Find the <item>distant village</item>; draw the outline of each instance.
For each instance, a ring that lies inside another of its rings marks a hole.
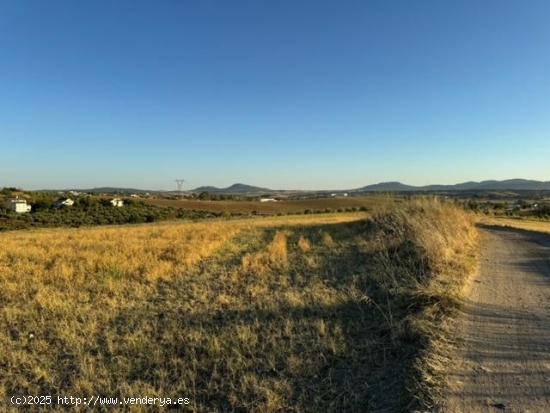
[[[31,212],[32,206],[28,204],[26,199],[18,197],[6,200],[4,206],[7,210],[12,211],[16,213],[26,213]],[[76,201],[70,198],[65,198],[60,200],[55,204],[55,208],[61,208],[72,207]],[[109,200],[110,204],[114,207],[124,207],[124,201],[119,198],[113,198]]]

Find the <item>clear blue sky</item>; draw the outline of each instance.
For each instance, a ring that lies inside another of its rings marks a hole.
[[[27,188],[91,187],[104,185],[172,189],[174,178],[187,178],[189,188],[205,184],[224,186],[236,182],[279,188],[350,188],[391,179],[413,184],[440,183],[519,177],[550,180],[550,1],[544,0],[323,1],[319,0],[181,1],[114,1],[0,0],[0,186],[21,186]]]

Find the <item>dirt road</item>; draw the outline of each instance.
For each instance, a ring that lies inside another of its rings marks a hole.
[[[473,281],[471,290],[458,319],[457,331],[458,349],[450,371],[450,391],[447,404],[442,411],[460,413],[489,412],[550,412],[550,236],[518,230],[487,228],[482,230],[483,236],[482,260],[479,274]]]

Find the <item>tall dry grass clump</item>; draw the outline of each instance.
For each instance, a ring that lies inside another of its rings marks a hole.
[[[434,287],[434,281],[440,281],[446,283],[461,285],[460,273],[466,276],[468,268],[474,261],[466,259],[477,244],[478,236],[475,224],[475,216],[449,202],[445,202],[438,199],[422,198],[403,203],[389,210],[376,215],[373,220],[379,231],[379,240],[388,245],[400,245],[408,247],[409,256],[405,253],[402,258],[406,261],[416,257],[422,266],[417,274],[411,274],[414,279],[425,292],[426,287]]]
[[[422,198],[403,203],[398,207],[378,214],[373,220],[377,233],[377,242],[384,245],[375,256],[379,280],[398,307],[400,302],[418,309],[392,326],[393,334],[399,339],[412,337],[419,343],[419,351],[412,364],[409,387],[417,394],[409,400],[410,407],[425,409],[433,408],[444,385],[443,375],[449,349],[447,323],[454,310],[458,307],[467,279],[476,269],[478,250],[478,233],[475,225],[476,219],[474,215],[451,203],[435,199]]]
[[[298,245],[300,249],[303,253],[307,253],[311,251],[311,244],[309,240],[303,236],[300,236],[299,240],[298,241]]]
[[[283,269],[287,267],[288,263],[288,250],[287,241],[289,233],[285,231],[277,231],[272,240],[263,251],[244,255],[242,259],[242,267],[244,272],[253,272],[259,274],[263,274],[272,269]]]

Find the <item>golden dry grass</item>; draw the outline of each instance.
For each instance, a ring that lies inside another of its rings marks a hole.
[[[300,249],[303,253],[308,253],[310,250],[311,252],[311,244],[308,239],[301,235],[298,241],[298,245]]]
[[[242,270],[249,273],[262,274],[271,269],[284,269],[288,264],[288,253],[287,242],[288,232],[277,231],[273,239],[265,250],[251,254],[245,254],[242,259]]]
[[[474,236],[466,214],[449,205],[433,201],[421,201],[379,213],[372,221],[363,214],[332,214],[192,223],[168,223],[105,228],[40,230],[0,234],[0,329],[6,333],[0,336],[0,395],[25,394],[190,397],[192,411],[401,411],[415,399],[408,391],[413,365],[427,359],[426,336],[434,331],[440,319],[434,305],[460,283],[467,268],[464,260]],[[162,411],[149,408],[135,411]]]
[[[126,330],[129,326],[119,325],[123,313],[135,311],[137,318],[148,311],[142,307],[158,294],[161,285],[190,277],[177,300],[184,299],[182,305],[192,313],[206,306],[211,309],[224,308],[235,301],[234,297],[213,291],[209,281],[192,279],[192,270],[196,265],[214,254],[240,234],[254,235],[264,228],[278,226],[290,227],[342,223],[365,218],[363,213],[216,221],[201,223],[168,223],[119,227],[17,231],[0,234],[0,325],[5,333],[0,338],[0,365],[10,369],[0,380],[0,398],[14,393],[37,394],[41,392],[58,393],[63,391],[69,394],[96,391],[120,393],[126,390],[141,393],[159,394],[162,388],[171,388],[163,378],[154,381],[162,386],[154,389],[139,383],[131,384],[128,376],[138,369],[139,360],[128,359],[128,355],[143,350],[150,341],[148,334],[153,325],[134,330]],[[286,241],[281,234],[267,251],[271,260],[284,265]],[[154,357],[159,354],[159,348],[150,348],[150,353],[140,353],[140,357]],[[191,341],[196,333],[191,329],[175,334],[190,334]],[[111,359],[118,350],[117,360]],[[241,277],[235,272],[232,276]]]
[[[425,344],[415,361],[410,388],[414,389],[417,405],[426,411],[431,411],[439,404],[446,384],[446,370],[450,360],[453,356],[454,347],[449,341],[452,337],[452,322],[458,308],[466,292],[465,287],[477,269],[479,249],[479,236],[476,226],[476,216],[448,203],[423,199],[409,204],[407,208],[399,210],[400,218],[394,218],[394,222],[403,222],[396,227],[408,228],[402,236],[420,247],[422,253],[419,262],[425,268],[421,271],[432,275],[426,279],[417,279],[418,285],[411,290],[417,301],[425,304],[422,310],[412,322],[414,328],[425,340]],[[395,274],[395,264],[389,272]]]
[[[493,217],[481,216],[479,219],[480,223],[487,225],[493,225],[506,227],[546,233],[550,233],[550,221],[546,220],[515,218]]]

